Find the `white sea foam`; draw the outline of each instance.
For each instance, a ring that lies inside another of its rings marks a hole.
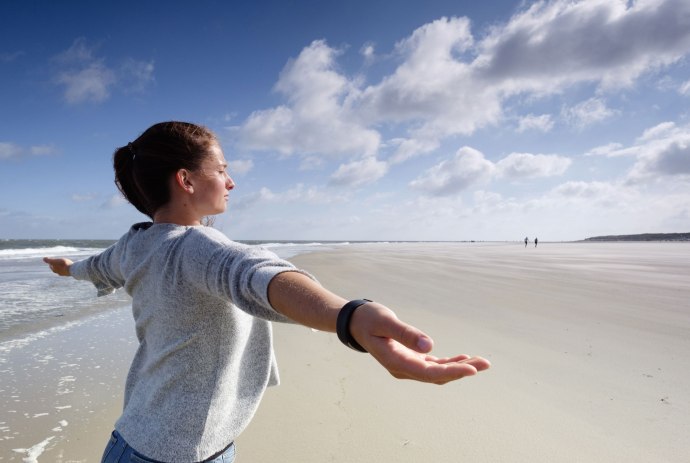
[[[55,436],[50,436],[43,441],[27,449],[23,448],[13,449],[12,450],[17,453],[26,454],[26,456],[21,460],[25,463],[38,463],[38,457],[44,452],[46,447]]]
[[[99,251],[101,249],[93,248],[81,248],[65,246],[52,246],[54,247],[32,248],[4,249],[0,250],[0,259],[20,259],[36,257],[51,256],[61,256],[81,254],[93,254]]]
[[[92,321],[104,318],[110,315],[109,312],[95,315],[72,321],[37,332],[29,334],[21,338],[0,342],[0,365],[6,361],[6,356],[15,349],[20,349],[36,341],[47,337],[70,329],[76,326],[92,322]]]

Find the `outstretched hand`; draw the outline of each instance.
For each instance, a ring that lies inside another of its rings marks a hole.
[[[420,330],[399,320],[391,310],[378,303],[370,302],[358,308],[352,316],[350,330],[355,339],[385,368],[397,379],[409,379],[438,384],[442,384],[468,376],[472,376],[490,367],[490,362],[482,357],[471,357],[467,355],[460,355],[449,358],[438,358],[427,354],[433,349],[433,341]]]
[[[70,259],[62,258],[50,258],[46,257],[42,260],[49,265],[50,270],[58,275],[63,276],[70,276],[69,267],[74,263]]]

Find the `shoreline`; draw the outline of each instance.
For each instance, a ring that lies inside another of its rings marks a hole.
[[[344,348],[335,336],[292,325],[273,324],[282,385],[268,390],[253,422],[237,440],[239,461],[362,462],[398,461],[549,462],[553,461],[682,462],[689,453],[690,363],[684,356],[690,349],[690,280],[690,249],[682,244],[648,243],[547,244],[537,249],[516,243],[508,245],[474,245],[470,243],[374,243],[311,251],[288,259],[313,274],[325,286],[349,298],[369,297],[393,308],[400,317],[430,334],[435,340],[434,354],[442,356],[464,353],[486,356],[494,365],[487,372],[442,387],[395,380],[369,356]],[[130,310],[114,309],[40,338],[0,359],[4,408],[10,412],[0,420],[0,461],[19,462],[36,454],[29,462],[97,462],[121,407],[124,382],[136,341]]]

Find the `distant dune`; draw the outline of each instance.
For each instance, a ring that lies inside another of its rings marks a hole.
[[[622,235],[616,235],[600,236],[587,238],[583,241],[608,241],[606,242],[615,241],[690,241],[690,233],[644,233],[646,234]]]

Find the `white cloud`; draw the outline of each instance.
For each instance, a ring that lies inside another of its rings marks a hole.
[[[26,148],[11,142],[0,142],[0,160],[18,159],[33,156],[44,156],[56,154],[58,151],[53,145],[36,145]]]
[[[570,108],[564,108],[562,112],[562,116],[569,124],[574,126],[580,130],[595,123],[600,122],[614,116],[617,112],[608,108],[603,100],[596,98],[591,98]]]
[[[474,42],[470,29],[470,21],[466,18],[442,18],[414,30],[411,36],[399,42],[395,48],[404,60],[393,73],[382,80],[379,84],[370,86],[363,91],[359,100],[364,116],[371,120],[400,123],[413,122],[410,132],[411,138],[436,139],[454,134],[469,134],[478,128],[498,121],[500,114],[500,103],[493,85],[475,80],[470,63],[457,58],[464,53],[470,52]]]
[[[317,154],[338,157],[345,155],[373,155],[378,150],[381,135],[375,130],[369,129],[360,123],[350,109],[347,100],[357,91],[355,83],[336,71],[335,58],[340,52],[327,46],[324,41],[315,41],[284,67],[275,89],[287,98],[289,104],[266,110],[254,111],[241,126],[236,128],[240,143],[247,148],[257,150],[274,150],[284,155],[301,154]]]
[[[253,161],[250,159],[245,160],[234,160],[228,162],[228,168],[230,176],[237,175],[243,175],[247,173],[253,169],[254,165]]]
[[[690,96],[690,80],[687,81],[680,85],[679,90],[678,88],[679,93],[685,96]]]
[[[142,62],[127,57],[119,68],[107,66],[104,59],[95,57],[96,46],[90,44],[83,38],[77,38],[68,49],[60,53],[53,58],[59,69],[55,78],[55,82],[64,88],[64,99],[71,104],[76,104],[88,102],[99,103],[109,99],[114,88],[120,88],[124,93],[141,92],[154,81],[154,66],[152,62]]]
[[[612,195],[616,190],[614,186],[608,183],[602,182],[569,181],[554,188],[553,193],[559,196],[570,198],[577,198],[589,200],[589,199],[608,196]]]
[[[396,164],[407,160],[414,157],[432,152],[439,147],[439,143],[437,140],[421,139],[409,138],[411,139],[404,139],[403,138],[390,140],[392,144],[397,144],[398,146],[389,162],[392,164]]]
[[[99,196],[95,193],[79,194],[74,193],[71,197],[72,201],[77,202],[88,202],[93,200],[97,198]]]
[[[336,172],[331,177],[331,183],[335,185],[355,187],[374,182],[382,177],[386,174],[388,167],[386,163],[378,160],[373,157],[368,157],[363,159],[346,164],[340,165]]]
[[[477,130],[499,124],[504,117],[504,104],[517,96],[528,98],[565,93],[570,88],[598,87],[595,96],[562,111],[561,116],[580,131],[611,118],[619,112],[606,106],[605,94],[633,85],[641,76],[677,62],[690,53],[690,30],[684,20],[690,13],[690,3],[685,0],[594,0],[584,1],[554,0],[535,2],[522,9],[506,22],[494,25],[482,37],[474,38],[467,18],[442,18],[423,25],[398,42],[393,56],[399,60],[397,67],[377,81],[364,83],[367,77],[348,77],[338,68],[337,61],[343,51],[329,47],[325,41],[314,41],[285,66],[274,88],[283,98],[282,104],[252,113],[234,131],[241,146],[251,150],[271,150],[286,156],[299,154],[312,166],[317,158],[348,158],[349,163],[380,157],[382,148],[397,145],[388,162],[394,164],[435,151],[446,137],[472,134]],[[518,119],[518,131],[534,130],[549,131],[554,127],[553,116],[528,114]],[[611,156],[627,154],[610,146],[588,153]],[[365,58],[374,56],[373,44],[365,44],[359,51]],[[441,191],[428,179],[419,178],[416,185],[428,185],[431,191]],[[334,178],[346,178],[346,167],[341,166]],[[391,134],[389,140],[382,140],[382,133]],[[449,180],[449,185],[464,184]]]
[[[637,140],[638,143],[648,142],[656,139],[669,137],[679,133],[674,122],[664,122],[645,130],[641,136]]]
[[[690,132],[683,135],[685,136],[680,136],[657,141],[648,145],[647,150],[640,152],[638,160],[629,173],[628,178],[633,183],[642,181],[653,180],[657,180],[666,177],[675,177],[679,179],[690,180]]]
[[[365,58],[365,62],[367,63],[371,63],[375,58],[375,49],[373,44],[369,43],[363,45],[360,50],[360,54]]]
[[[620,153],[620,151],[623,146],[621,143],[614,142],[603,145],[593,148],[584,155],[587,156],[606,156],[613,157],[616,153]]]
[[[676,62],[687,53],[690,46],[690,30],[685,19],[690,11],[690,3],[684,0],[656,0],[631,2],[622,0],[593,0],[577,2],[558,0],[548,2],[542,1],[532,4],[528,9],[517,14],[505,25],[495,27],[493,31],[480,45],[482,53],[478,60],[482,65],[483,74],[488,78],[500,80],[508,92],[519,92],[527,90],[551,92],[576,82],[600,82],[603,88],[629,85],[644,72]]]
[[[525,116],[520,118],[518,125],[517,132],[521,133],[527,130],[538,130],[544,132],[550,131],[553,127],[554,123],[550,115],[546,114],[541,115],[537,116],[535,115],[529,114]]]
[[[505,178],[514,180],[519,179],[556,176],[562,175],[573,162],[568,158],[556,155],[550,155],[522,153],[512,153],[500,161],[496,165],[497,174]]]
[[[343,202],[347,199],[347,195],[340,194],[334,195],[325,190],[314,187],[306,187],[304,184],[300,183],[282,192],[275,193],[271,189],[264,187],[253,193],[236,198],[232,198],[229,208],[232,211],[243,211],[261,203],[286,204],[292,203],[303,204],[327,204]]]
[[[486,160],[481,152],[469,147],[460,148],[453,158],[443,161],[429,169],[410,183],[411,187],[419,189],[435,196],[446,196],[456,194],[472,186],[488,179],[493,174],[495,167],[490,161]]]
[[[61,72],[56,79],[57,83],[62,84],[65,88],[64,96],[66,101],[71,104],[75,104],[85,102],[102,102],[109,98],[110,94],[110,89],[116,81],[115,75],[113,71],[107,68],[101,62],[89,63],[85,68]]]
[[[114,209],[126,204],[129,204],[125,197],[118,193],[110,197],[101,207],[105,209]]]
[[[143,92],[155,81],[154,74],[155,66],[153,62],[138,61],[131,58],[126,58],[118,71],[118,82],[126,93],[139,93]]]
[[[10,159],[19,157],[23,153],[23,149],[19,146],[13,143],[5,142],[0,142],[0,160]]]

